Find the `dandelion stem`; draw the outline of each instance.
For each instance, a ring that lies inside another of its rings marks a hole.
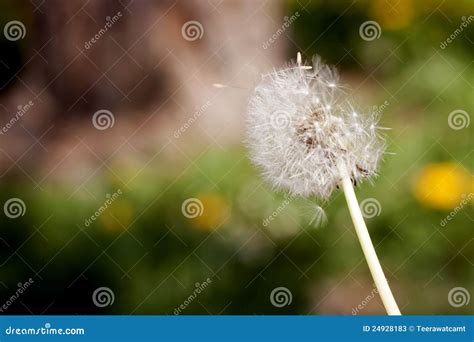
[[[388,315],[401,315],[401,313],[394,298],[377,256],[359,206],[351,180],[347,175],[342,178],[342,186],[356,232],[360,242],[364,254],[377,289]]]

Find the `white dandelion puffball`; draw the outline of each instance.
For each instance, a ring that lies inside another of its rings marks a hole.
[[[292,63],[285,68],[262,76],[262,80],[255,89],[249,100],[247,124],[248,135],[247,143],[252,161],[261,169],[265,178],[277,188],[287,190],[292,194],[306,197],[315,195],[326,200],[336,188],[344,176],[350,177],[354,184],[375,175],[378,163],[384,150],[384,143],[377,133],[377,118],[374,114],[364,115],[354,109],[347,95],[339,83],[337,71],[322,63],[320,57],[313,57],[312,66],[302,65],[300,53],[296,63]]]

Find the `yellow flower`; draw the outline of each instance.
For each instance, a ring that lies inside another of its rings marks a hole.
[[[121,199],[117,199],[110,205],[100,217],[100,221],[105,228],[109,231],[122,231],[127,228],[131,221],[133,213],[133,209],[130,202],[126,200]]]
[[[414,193],[419,202],[427,206],[438,209],[451,209],[459,205],[465,195],[469,195],[473,190],[473,180],[471,175],[469,175],[461,165],[450,162],[427,165],[419,174],[416,179],[414,187]]]
[[[217,193],[202,193],[197,196],[197,198],[202,204],[202,212],[198,215],[189,219],[191,220],[191,224],[195,227],[202,230],[212,230],[217,228],[227,219],[229,210],[227,203],[224,197]]]
[[[376,21],[380,23],[383,28],[394,29],[400,29],[408,26],[411,22],[414,16],[414,12],[412,0],[400,0],[396,1],[384,0],[373,0],[370,7],[370,14]]]

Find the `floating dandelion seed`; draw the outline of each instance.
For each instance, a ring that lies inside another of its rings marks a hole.
[[[360,111],[356,111],[340,84],[337,71],[324,64],[319,57],[312,58],[312,66],[304,66],[299,52],[296,63],[289,64],[281,70],[277,70],[263,76],[250,98],[247,117],[248,145],[251,159],[262,171],[263,175],[275,188],[289,191],[293,195],[308,197],[314,195],[326,200],[339,186],[343,189],[359,239],[373,277],[387,312],[391,315],[401,315],[398,307],[392,294],[377,257],[355,195],[353,186],[376,175],[377,167],[384,150],[384,143],[377,131],[377,117],[373,115],[363,115]]]
[[[324,226],[327,224],[327,217],[325,212],[323,208],[316,204],[312,204],[312,213],[311,220],[309,224],[314,226],[317,228]]]

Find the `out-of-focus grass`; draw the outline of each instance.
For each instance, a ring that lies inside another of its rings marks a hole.
[[[317,229],[310,224],[312,200],[288,199],[268,188],[246,158],[244,149],[236,148],[224,152],[212,149],[196,158],[192,167],[187,162],[170,164],[165,159],[136,174],[136,169],[112,162],[113,172],[106,172],[94,182],[102,185],[95,189],[87,186],[97,197],[76,195],[68,200],[71,189],[50,186],[43,192],[28,192],[19,184],[4,185],[1,192],[3,201],[19,193],[31,195],[23,199],[27,206],[26,214],[16,220],[1,217],[2,234],[9,243],[1,252],[3,261],[18,248],[18,255],[13,255],[4,266],[3,281],[8,284],[23,277],[27,279],[36,271],[40,277],[24,299],[42,305],[68,287],[82,298],[73,309],[79,312],[95,311],[89,300],[90,290],[103,284],[113,288],[117,297],[113,313],[172,313],[193,291],[195,283],[211,278],[214,283],[187,307],[184,313],[245,313],[307,313],[328,294],[324,286],[330,279],[336,283],[350,276],[370,279],[361,254],[342,195],[337,193],[329,203],[320,203],[327,212],[328,224]],[[451,132],[444,119],[436,115],[429,124],[441,131],[438,141],[420,124],[405,129],[401,122],[394,121],[394,130],[389,133],[388,150],[398,153],[386,157],[375,184],[362,184],[357,192],[360,199],[374,198],[381,203],[381,215],[366,220],[388,276],[406,313],[467,313],[468,308],[454,309],[447,304],[447,292],[456,285],[472,283],[472,249],[468,245],[472,237],[471,203],[444,228],[439,223],[449,213],[425,207],[415,199],[412,187],[422,166],[435,161],[451,160],[452,140],[466,141],[468,132]],[[269,301],[269,293],[277,286],[284,286],[292,290],[293,304],[277,311]],[[113,194],[120,188],[124,193],[88,228],[83,221],[103,204],[105,193]],[[194,196],[204,203],[202,215],[196,219],[185,218],[181,211],[182,201]],[[279,213],[267,227],[262,222],[275,211]],[[72,303],[67,290],[63,299],[65,305]],[[390,108],[385,116],[391,117]]]

